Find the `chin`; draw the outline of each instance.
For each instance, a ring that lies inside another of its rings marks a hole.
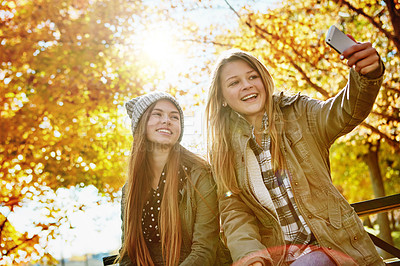
[[[154,141],[150,142],[153,147],[157,147],[165,149],[168,148],[172,148],[176,143],[177,142],[163,141]]]

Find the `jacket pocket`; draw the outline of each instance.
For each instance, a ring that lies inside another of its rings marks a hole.
[[[337,230],[331,234],[337,244],[339,244],[344,251],[345,249],[349,256],[359,261],[362,260],[367,265],[371,264],[376,258],[375,253],[375,248],[371,240],[365,230],[364,230],[361,222],[357,215],[353,212],[352,214],[346,217],[343,221],[341,230]]]
[[[298,157],[299,162],[303,162],[309,155],[309,151],[307,147],[306,142],[303,136],[301,129],[297,127],[291,127],[289,126],[287,131],[286,133],[286,137],[288,138],[290,146],[292,150],[296,156],[297,159]]]
[[[320,219],[324,221],[328,224],[332,226],[336,229],[339,229],[342,225],[342,213],[340,201],[332,192],[328,191],[324,192],[325,191],[313,191],[313,196],[303,196],[302,199],[303,204],[308,211],[310,216]]]

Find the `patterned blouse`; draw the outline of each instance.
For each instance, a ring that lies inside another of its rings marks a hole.
[[[164,193],[164,189],[166,181],[166,175],[164,170],[161,175],[159,183],[156,189],[151,188],[150,194],[149,198],[145,204],[142,215],[142,228],[145,239],[147,243],[158,243],[161,241],[158,221],[162,198]],[[184,171],[178,171],[179,181],[179,191],[183,186],[184,180],[185,178]],[[179,196],[178,201],[180,201],[181,194],[178,193]]]

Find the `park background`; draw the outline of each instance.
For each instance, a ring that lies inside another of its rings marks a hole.
[[[361,125],[333,145],[330,154],[333,182],[350,203],[394,194],[400,192],[400,64],[400,3],[396,0],[306,0],[302,1],[214,0],[20,0],[0,1],[0,265],[38,264],[43,265],[65,264],[74,257],[82,259],[82,265],[88,265],[88,257],[100,260],[101,256],[116,252],[120,246],[120,189],[125,181],[127,161],[132,140],[129,120],[122,105],[126,100],[153,90],[167,91],[176,96],[184,108],[185,122],[183,145],[205,156],[205,128],[203,113],[207,94],[210,71],[219,53],[230,48],[239,48],[253,53],[267,65],[274,79],[277,90],[289,93],[301,93],[323,100],[335,95],[345,84],[349,70],[336,53],[323,42],[327,30],[333,23],[360,42],[370,41],[380,54],[386,68],[385,79],[371,114]],[[392,211],[362,218],[367,230],[400,247],[400,212]]]

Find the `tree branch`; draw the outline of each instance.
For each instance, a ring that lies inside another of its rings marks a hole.
[[[371,125],[368,124],[364,122],[362,122],[361,125],[362,126],[369,129],[374,133],[377,134],[387,141],[389,145],[397,151],[400,151],[400,142],[397,141],[391,138],[377,129]]]
[[[399,93],[400,91],[400,89],[394,88],[396,87],[391,87],[385,84],[382,85],[382,86],[385,90],[389,91],[393,91],[395,93]],[[391,81],[395,81],[397,83],[396,81],[392,79]]]
[[[224,0],[225,2],[231,10],[235,13],[237,17],[241,20],[241,17],[240,16],[236,11],[230,4],[227,0]]]
[[[183,40],[181,41],[188,42],[197,43],[204,44],[204,43],[208,44],[212,44],[214,45],[223,47],[227,47],[231,48],[232,46],[231,44],[221,43],[213,41],[202,40],[194,39],[185,39],[187,40]]]
[[[382,27],[382,24],[375,21],[373,17],[365,13],[363,9],[359,8],[357,8],[347,1],[343,0],[335,0],[333,1],[339,5],[343,5],[342,4],[346,6],[351,10],[356,13],[363,16],[374,26],[381,32],[390,40],[392,40],[399,51],[400,51],[400,41],[398,37],[397,36],[399,35],[394,35]],[[400,18],[396,17],[394,12],[395,6],[393,0],[385,0],[387,6],[389,11],[390,16],[391,14],[393,28],[398,28],[398,31],[400,31],[400,26],[396,26],[400,24]],[[394,17],[393,18],[391,13],[393,13]],[[394,24],[397,23],[397,25]]]
[[[399,47],[400,41],[399,37],[400,35],[400,9],[396,9],[396,2],[395,4],[394,0],[385,0],[386,5],[388,9],[391,20],[395,35],[395,43],[398,50],[400,51],[400,45]]]
[[[388,121],[395,121],[400,123],[400,118],[398,117],[394,117],[396,116],[389,115],[382,113],[377,112],[375,111],[371,111],[371,115],[372,114],[385,118]]]
[[[0,213],[0,215],[4,216],[5,219],[3,223],[1,224],[0,229],[0,243],[2,239],[1,236],[2,238],[2,233],[5,225],[8,220],[7,217]]]
[[[316,85],[315,83],[311,81],[311,80],[307,75],[303,69],[299,66],[291,59],[289,59],[291,63],[294,67],[303,77],[307,82],[307,83],[311,85],[311,87],[315,89],[315,90],[323,95],[325,99],[331,98],[328,92],[321,87]]]
[[[315,83],[311,81],[311,80],[306,73],[286,52],[282,50],[280,50],[285,56],[297,71],[301,74],[308,84],[309,84],[317,91],[322,94],[325,98],[326,99],[330,97],[329,93],[321,87],[316,85]],[[272,38],[279,39],[279,36],[276,36],[257,25],[254,25],[255,29],[261,32],[260,36],[263,36],[263,33],[272,37]],[[304,58],[304,56],[291,46],[290,46],[292,50],[298,57],[303,58]],[[274,50],[278,50],[276,47],[278,46],[271,45],[271,46]],[[245,24],[249,27],[252,28],[252,26],[249,22]]]
[[[8,249],[4,255],[4,256],[8,256],[11,252],[24,244],[26,244],[31,241],[33,241],[36,237],[37,239],[38,235],[35,235],[31,238],[27,238],[24,240],[19,244],[13,246],[12,248]]]

